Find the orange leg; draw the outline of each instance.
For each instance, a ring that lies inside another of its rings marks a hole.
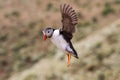
[[[67,65],[69,68],[70,64],[71,54],[69,52],[67,55],[68,59],[68,63]]]

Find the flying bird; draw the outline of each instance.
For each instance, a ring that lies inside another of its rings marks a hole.
[[[51,38],[50,39],[54,45],[55,45],[59,48],[66,52],[68,58],[68,62],[67,64],[69,67],[70,63],[71,55],[78,59],[78,57],[77,53],[72,44],[71,40],[73,36],[73,34],[76,30],[76,25],[78,21],[78,19],[75,11],[70,5],[66,4],[62,4],[61,6],[60,4],[60,10],[62,18],[61,23],[62,21],[62,27],[59,29],[55,29],[50,27],[46,28],[42,31],[43,33],[43,39],[46,40],[47,38]]]

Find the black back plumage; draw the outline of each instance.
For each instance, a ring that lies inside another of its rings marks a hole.
[[[75,50],[71,42],[72,36],[73,38],[73,34],[75,31],[75,27],[77,23],[78,20],[75,10],[73,10],[73,9],[70,5],[64,4],[60,6],[61,13],[62,17],[62,23],[63,25],[61,31],[60,29],[60,34],[62,34],[64,39],[68,42],[70,47],[73,51],[74,53],[73,52],[74,56],[74,57],[78,58],[77,52]]]
[[[60,33],[67,42],[72,50],[73,50],[74,54],[73,52],[74,56],[75,57],[78,59],[78,56],[76,51],[73,46],[71,42],[71,40],[73,36],[73,35],[65,31],[60,31]]]

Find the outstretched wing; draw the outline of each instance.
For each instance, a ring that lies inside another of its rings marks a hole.
[[[75,25],[76,25],[78,20],[75,10],[73,10],[73,9],[70,5],[64,4],[62,5],[60,5],[60,7],[62,18],[62,25],[63,23],[62,31],[65,31],[72,34],[73,33],[75,32]]]

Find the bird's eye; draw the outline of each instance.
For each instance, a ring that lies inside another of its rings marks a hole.
[[[50,32],[49,30],[48,33]]]

